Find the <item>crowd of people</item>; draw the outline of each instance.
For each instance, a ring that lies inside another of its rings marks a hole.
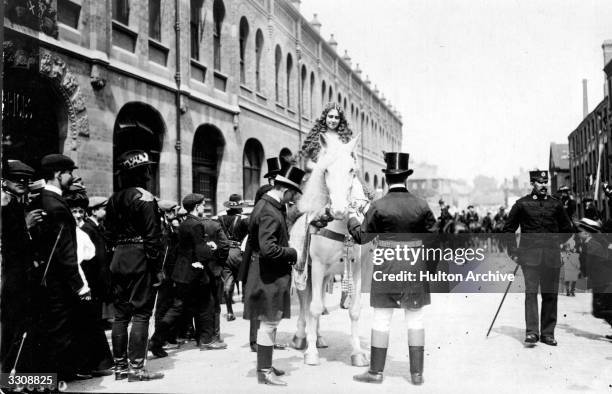
[[[289,228],[299,214],[295,204],[310,170],[316,165],[322,135],[346,144],[353,136],[340,105],[328,104],[299,152],[307,171],[298,168],[294,157],[281,156],[267,159],[267,183],[258,189],[250,218],[242,214],[244,202],[238,193],[228,196],[225,214],[214,219],[205,215],[206,197],[197,193],[188,194],[178,203],[157,198],[146,188],[151,176],[149,155],[141,150],[126,151],[117,160],[118,189],[111,197],[89,196],[81,180],[75,177],[76,164],[68,157],[58,153],[43,157],[39,172],[45,182],[33,182],[35,170],[19,160],[7,160],[2,167],[2,341],[1,346],[2,372],[56,372],[60,380],[88,379],[94,376],[114,375],[116,380],[143,381],[163,378],[163,373],[146,370],[147,354],[166,358],[168,348],[193,339],[202,352],[228,349],[221,335],[221,309],[225,303],[227,323],[237,319],[233,309],[235,285],[242,282],[245,319],[250,320],[249,341],[251,350],[257,353],[257,380],[261,384],[286,385],[279,377],[285,373],[272,365],[274,349],[285,348],[275,340],[278,323],[291,315],[290,291],[292,266],[298,261],[298,251],[289,246]],[[518,247],[511,243],[504,246],[510,256],[522,267],[526,285],[526,346],[533,346],[539,341],[554,347],[559,275],[562,264],[575,266],[576,276],[565,276],[567,295],[574,295],[578,275],[588,276],[593,290],[593,314],[612,324],[612,274],[608,253],[610,242],[600,234],[608,226],[589,216],[573,221],[575,206],[567,195],[555,199],[547,193],[547,172],[531,172],[532,192],[517,201],[507,215],[502,206],[493,218],[489,212],[481,221],[473,206],[454,216],[441,199],[441,214],[437,221],[426,202],[407,191],[406,180],[414,171],[408,167],[408,153],[386,152],[384,173],[390,191],[382,198],[372,202],[373,194],[364,186],[370,205],[361,211],[347,206],[347,231],[358,244],[368,243],[376,233],[456,233],[460,232],[513,233],[520,227],[525,239]],[[423,308],[432,301],[427,282],[409,283],[409,289],[378,289],[373,282],[370,303],[374,309],[370,368],[353,378],[359,382],[380,383],[383,379],[393,308],[405,310],[412,383],[423,384],[425,333]],[[311,225],[321,229],[334,219],[327,210],[312,218]],[[405,265],[391,262],[378,268],[393,272],[405,269]],[[105,333],[110,320],[112,329],[110,347]],[[541,320],[538,312],[537,293],[542,292]],[[150,317],[155,318],[155,332],[149,337]],[[612,196],[612,187],[605,186],[606,195]],[[553,237],[536,237],[549,232]],[[566,245],[562,253],[558,243]]]

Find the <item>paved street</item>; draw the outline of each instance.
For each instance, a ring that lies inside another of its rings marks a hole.
[[[198,392],[309,392],[404,392],[409,391],[438,393],[505,392],[579,392],[612,393],[612,344],[602,336],[612,333],[605,323],[590,316],[591,294],[580,293],[575,297],[560,296],[557,332],[558,348],[540,344],[532,349],[525,349],[522,344],[524,334],[523,295],[510,292],[490,337],[484,338],[502,294],[432,294],[432,305],[427,307],[426,332],[425,384],[420,387],[410,385],[406,332],[402,327],[403,313],[398,310],[394,315],[384,383],[379,386],[354,382],[351,376],[365,369],[350,366],[349,320],[347,312],[338,308],[340,292],[338,287],[326,302],[331,314],[322,317],[322,333],[330,345],[329,349],[321,349],[321,366],[308,366],[303,363],[302,352],[292,349],[274,352],[274,365],[287,371],[288,388],[273,388],[257,384],[255,374],[256,355],[248,349],[248,322],[240,318],[230,324],[222,320],[222,334],[228,345],[228,350],[201,352],[191,343],[171,352],[169,358],[149,360],[148,367],[153,371],[162,370],[167,374],[163,380],[138,383],[115,382],[113,376],[70,384],[68,390],[76,392]],[[360,331],[363,349],[368,349],[372,315],[367,294],[364,298]],[[294,318],[282,321],[279,330],[279,340],[289,342],[295,330],[297,311],[294,307]],[[236,303],[237,315],[242,316],[242,304]],[[523,280],[519,276],[516,285]]]

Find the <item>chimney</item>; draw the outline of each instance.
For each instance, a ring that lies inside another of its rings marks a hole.
[[[345,52],[342,58],[349,66],[350,68],[351,66],[351,59],[346,49]]]
[[[301,0],[291,0],[291,2],[295,8],[299,11],[300,10]]]
[[[328,44],[335,50],[333,51],[337,51],[338,42],[335,39],[333,34],[331,34],[329,41],[328,39]]]
[[[583,90],[583,119],[586,118],[589,112],[588,107],[588,103],[587,84],[587,80],[585,79],[582,80]]]
[[[318,20],[317,15],[316,13],[315,15],[314,13],[313,18],[310,22],[310,24],[317,33],[320,33],[321,27],[322,25],[320,21]]]
[[[612,40],[605,40],[602,45],[603,52],[604,58],[604,68],[612,59]]]
[[[357,63],[354,72],[355,70],[355,72],[361,79],[362,71],[360,68],[359,63]]]

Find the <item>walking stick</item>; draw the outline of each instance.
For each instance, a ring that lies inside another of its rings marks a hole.
[[[145,353],[143,365],[143,369],[146,368],[147,361],[148,357],[148,351],[150,340],[150,338],[148,334],[145,349]],[[157,304],[159,293],[159,291],[156,291],[156,293],[154,303],[154,308],[153,308],[151,316],[155,319],[155,313],[157,308]],[[168,250],[169,245],[166,245],[165,252],[162,264],[162,268],[161,269],[163,273],[163,271],[165,266]],[[152,287],[156,288],[160,286],[163,282],[163,280],[158,283],[152,285],[154,286]],[[149,324],[150,326],[150,321]]]
[[[44,273],[41,281],[41,285],[46,287],[46,278],[51,261],[55,251],[65,224],[62,224],[59,231],[56,239],[52,249],[50,253]]]
[[[165,252],[162,264],[161,271],[163,274],[164,272],[164,271],[167,255],[169,246],[167,245],[166,244]],[[153,284],[153,287],[159,287],[162,283],[164,281],[160,281],[160,282]]]
[[[502,299],[491,324],[486,335],[486,337],[488,337],[494,324],[497,317],[500,311],[504,301],[506,297],[510,287],[513,282],[514,281],[510,281],[508,284]],[[518,270],[519,266],[518,263],[515,268],[513,273],[513,277],[515,276]]]
[[[16,368],[18,364],[21,352],[27,335],[27,331],[23,334],[22,338],[18,352],[14,365],[10,373],[10,376],[14,376],[16,373]]]

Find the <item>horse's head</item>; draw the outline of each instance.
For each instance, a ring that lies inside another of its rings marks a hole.
[[[322,133],[321,137],[321,151],[320,158],[318,163],[324,171],[324,179],[329,195],[330,209],[332,216],[336,219],[343,219],[351,202],[352,191],[355,180],[357,169],[357,164],[353,152],[359,137],[354,138],[346,144],[332,142],[332,139],[328,139]]]

